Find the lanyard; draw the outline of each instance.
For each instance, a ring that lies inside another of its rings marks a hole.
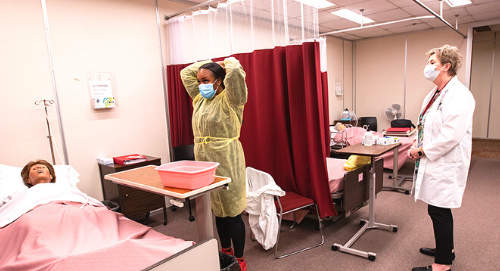
[[[437,90],[434,94],[433,96],[422,113],[420,114],[419,123],[421,123],[428,109],[429,109],[440,94],[441,92],[441,90]]]

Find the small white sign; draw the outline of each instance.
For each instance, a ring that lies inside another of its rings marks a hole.
[[[112,108],[116,107],[115,98],[113,95],[112,84],[110,80],[102,80],[98,81],[91,81],[90,86],[91,96],[94,101],[94,109],[107,108]]]

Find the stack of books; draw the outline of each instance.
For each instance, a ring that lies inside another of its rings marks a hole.
[[[145,156],[138,154],[129,154],[131,155],[127,155],[114,157],[113,158],[114,163],[124,165],[134,164],[137,163],[147,161],[147,159]]]
[[[390,127],[392,128],[388,128],[384,133],[383,132],[384,136],[393,136],[398,137],[405,136],[407,137],[412,135],[416,130],[409,127]]]

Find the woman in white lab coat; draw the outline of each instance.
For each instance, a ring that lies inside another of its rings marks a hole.
[[[460,82],[456,75],[461,65],[461,56],[457,48],[447,45],[433,49],[428,52],[428,64],[424,70],[424,76],[437,85],[424,99],[418,121],[418,137],[407,154],[411,159],[416,160],[414,184],[412,189],[416,200],[422,200],[428,204],[428,213],[433,223],[436,248],[421,248],[420,252],[436,257],[432,266],[412,268],[413,271],[428,270],[451,270],[451,264],[455,257],[453,239],[453,220],[451,208],[460,208],[470,165],[472,140],[472,125],[475,101],[469,89]]]

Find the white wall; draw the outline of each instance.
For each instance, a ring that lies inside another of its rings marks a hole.
[[[81,174],[79,188],[91,196],[102,200],[102,192],[96,158],[102,156],[109,157],[131,153],[139,153],[160,157],[163,163],[169,162],[168,139],[167,132],[161,61],[155,2],[154,0],[47,0],[47,12],[49,21],[57,88],[69,162]],[[0,163],[20,167],[28,161],[41,158],[51,161],[46,125],[43,111],[34,109],[33,102],[37,99],[54,99],[52,82],[42,14],[41,2],[37,0],[2,1],[0,12],[0,38],[0,99],[3,103],[0,109],[1,120]],[[112,72],[116,73],[118,108],[95,110],[90,108],[86,72]],[[48,108],[55,143],[63,156],[56,108]],[[183,5],[162,1],[160,14],[162,25],[164,15],[183,9]]]
[[[342,111],[346,107],[352,110],[353,101],[352,80],[352,42],[329,37],[327,37],[327,70],[328,78],[329,100],[329,118],[330,124],[334,124],[334,120],[340,120]],[[340,83],[344,94],[339,96],[335,93],[336,83]]]
[[[473,43],[472,56],[471,90],[476,100],[476,108],[474,116],[474,121],[473,136],[481,138],[500,139],[500,127],[498,117],[500,114],[500,81],[497,79],[500,78],[500,31],[475,33]]]

